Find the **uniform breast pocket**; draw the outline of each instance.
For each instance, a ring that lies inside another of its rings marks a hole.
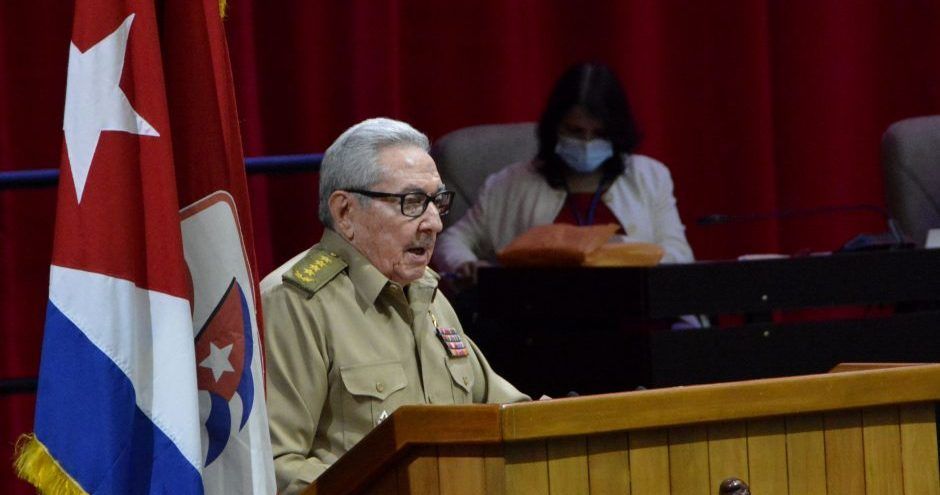
[[[474,383],[474,379],[473,368],[469,358],[464,357],[462,358],[453,358],[447,359],[447,367],[451,376],[451,386],[453,394],[454,404],[465,404],[473,402],[472,392]]]
[[[340,372],[346,393],[343,400],[343,417],[347,448],[351,447],[396,409],[405,401],[407,382],[403,367],[399,362],[384,362],[359,365],[341,368]]]

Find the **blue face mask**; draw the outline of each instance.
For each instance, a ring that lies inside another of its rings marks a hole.
[[[613,155],[612,145],[610,141],[602,139],[594,139],[587,141],[571,137],[560,136],[555,149],[556,154],[565,161],[570,168],[579,173],[587,173],[592,172],[598,168],[601,164]]]

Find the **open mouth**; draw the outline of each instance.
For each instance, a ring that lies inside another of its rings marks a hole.
[[[412,247],[405,250],[409,253],[419,257],[423,257],[427,255],[429,251],[429,249],[425,247]]]

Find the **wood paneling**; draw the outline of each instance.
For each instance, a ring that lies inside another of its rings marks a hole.
[[[547,466],[546,445],[544,441],[532,441],[519,443],[509,443],[504,446],[506,479],[505,484],[507,494],[549,495],[548,467]]]
[[[908,495],[920,494],[927,495],[940,495],[940,474],[937,469],[914,469],[910,467],[920,464],[938,466],[938,446],[937,442],[935,408],[934,404],[920,404],[900,408],[902,462],[905,468],[903,472],[904,493]]]
[[[940,396],[940,364],[876,370],[816,375],[661,389],[506,405],[502,411],[503,437],[510,440],[592,434],[723,421],[746,420],[810,412],[820,412],[884,405],[933,401]],[[742,398],[760,398],[756,400],[742,400]]]
[[[766,495],[789,494],[787,471],[786,424],[782,418],[769,419],[747,422],[748,469],[749,473],[747,481],[753,493],[758,493]]]
[[[787,433],[788,473],[788,482],[790,493],[821,495],[828,493],[826,478],[824,433],[822,427],[822,417],[818,415],[805,415],[786,418]]]
[[[510,495],[588,494],[715,494],[720,481],[733,475],[751,484],[752,492],[763,495],[818,494],[893,494],[940,495],[937,444],[934,406],[940,398],[940,365],[930,365],[738,383],[625,393],[499,406],[407,406],[399,409],[316,481],[308,492],[324,495],[363,493],[439,495],[465,494]]]
[[[558,439],[552,439],[547,442],[547,450],[550,492],[553,495],[589,495],[587,449],[586,438],[581,436]]]
[[[865,472],[861,411],[844,411],[842,412],[829,413],[824,416],[826,455],[827,483],[828,492],[833,494],[860,495],[865,493]]]
[[[432,446],[418,447],[400,465],[398,472],[398,493],[416,495],[440,495],[437,448]]]
[[[640,430],[642,431],[631,432],[629,440],[630,447],[631,485],[633,494],[650,494],[667,492],[670,484],[668,436],[665,430]]]
[[[708,435],[706,426],[671,428],[668,433],[671,492],[674,495],[701,495],[709,492],[710,488]]]
[[[900,429],[897,408],[893,407],[867,409],[862,412],[863,434],[863,441],[865,457],[865,471],[866,491],[868,495],[895,495],[903,492],[903,482],[901,466]]]
[[[397,472],[394,470],[390,470],[373,482],[365,492],[369,495],[398,495],[398,485]]]
[[[588,437],[588,462],[590,491],[592,495],[622,495],[630,493],[629,435],[625,433],[612,434]]]
[[[447,445],[438,447],[439,482],[441,495],[479,495],[485,493],[486,487],[486,479],[484,465],[484,450],[482,445],[463,445],[457,446]]]
[[[405,405],[397,409],[394,414],[380,424],[341,458],[336,464],[321,475],[308,492],[329,495],[355,493],[384,473],[389,464],[411,448],[423,445],[441,445],[467,443],[499,443],[502,438],[500,428],[500,406],[496,404],[442,406]]]
[[[486,445],[484,448],[484,466],[486,482],[486,495],[501,495],[505,493],[505,465],[504,450],[502,444]]]
[[[708,441],[710,484],[710,493],[717,495],[719,485],[723,480],[733,477],[748,482],[748,475],[746,429],[744,422],[714,424],[708,427]]]

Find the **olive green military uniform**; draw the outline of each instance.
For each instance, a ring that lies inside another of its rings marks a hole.
[[[448,404],[516,402],[529,399],[492,370],[478,348],[466,337],[448,300],[437,291],[437,275],[428,269],[423,277],[403,289],[378,272],[355,248],[330,229],[326,230],[320,242],[299,261],[292,260],[267,277],[262,285],[267,365],[267,395],[273,453],[279,492],[292,493],[302,489],[402,404]]]

